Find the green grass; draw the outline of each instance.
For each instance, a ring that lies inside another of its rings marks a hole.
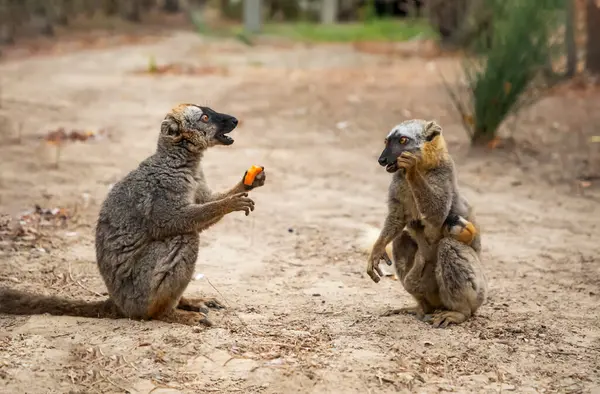
[[[265,35],[283,37],[298,41],[319,43],[334,42],[338,43],[364,41],[406,41],[416,37],[427,38],[437,38],[436,33],[425,20],[392,20],[380,19],[371,21],[351,23],[342,23],[329,25],[305,22],[289,23],[265,23],[260,34]],[[199,33],[223,36],[252,37],[244,32],[243,25],[238,25],[225,31],[208,31],[204,29],[199,29]]]
[[[362,23],[349,23],[325,25],[326,24],[304,23],[265,24],[263,34],[286,37],[292,39],[300,41],[319,42],[345,42],[368,41],[405,41],[419,36],[426,37],[436,37],[430,26],[426,22],[418,20],[409,21],[389,20],[376,20]]]

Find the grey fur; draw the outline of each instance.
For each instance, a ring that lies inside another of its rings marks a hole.
[[[395,309],[387,312],[386,315],[403,312],[415,313],[422,320],[428,315],[434,313],[432,321],[435,326],[444,327],[451,323],[459,324],[469,318],[485,302],[487,291],[487,282],[480,263],[481,242],[480,235],[476,234],[470,246],[460,242],[443,229],[450,214],[466,220],[477,226],[475,216],[469,202],[463,197],[458,188],[453,160],[447,151],[440,126],[435,123],[422,120],[411,120],[398,125],[388,136],[382,157],[387,156],[388,160],[380,160],[380,164],[385,165],[389,172],[394,172],[388,195],[388,214],[379,237],[373,246],[366,273],[377,283],[381,274],[378,265],[380,259],[385,258],[385,246],[393,241],[393,255],[398,276],[406,289],[417,301],[417,307]],[[401,149],[391,146],[389,138],[410,137]],[[388,163],[390,155],[394,156],[394,163]]]
[[[212,193],[206,183],[200,163],[204,152],[208,147],[223,143],[222,135],[234,129],[238,121],[227,115],[214,112],[209,108],[183,104],[175,109],[163,120],[156,153],[145,160],[133,171],[113,187],[101,208],[96,231],[96,253],[99,270],[107,286],[110,297],[124,315],[128,317],[143,319],[164,317],[178,308],[202,314],[199,320],[207,324],[205,300],[181,300],[183,292],[192,278],[198,253],[200,233],[219,221],[224,215],[237,211],[243,211],[248,215],[254,208],[254,201],[247,197],[242,180],[229,191],[222,193]],[[262,186],[266,178],[263,171],[257,178],[253,186]],[[217,307],[222,306],[215,300],[210,300],[210,304]],[[209,122],[202,121],[204,114],[209,116]]]
[[[266,177],[264,171],[258,174],[251,186],[245,186],[242,179],[229,191],[214,194],[206,184],[200,163],[205,149],[215,145],[230,145],[234,141],[225,135],[236,127],[237,121],[234,117],[191,104],[183,104],[174,108],[162,122],[156,152],[140,163],[138,167],[114,185],[102,205],[96,228],[96,253],[98,268],[109,292],[109,300],[91,303],[55,297],[43,297],[0,287],[0,313],[19,314],[49,314],[94,317],[126,317],[138,319],[157,319],[188,324],[212,324],[206,315],[209,307],[222,308],[221,303],[214,299],[188,299],[182,296],[192,277],[197,259],[200,233],[219,221],[224,215],[241,210],[247,215],[254,209],[254,201],[247,197],[247,191],[264,184]]]

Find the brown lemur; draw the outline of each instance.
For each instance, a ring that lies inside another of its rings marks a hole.
[[[265,171],[258,174],[250,187],[243,184],[243,178],[230,190],[220,193],[213,193],[207,185],[200,163],[207,148],[217,145],[230,145],[235,141],[227,135],[237,126],[238,120],[232,116],[216,112],[212,109],[191,104],[181,104],[168,113],[162,122],[156,152],[113,186],[102,205],[97,223],[95,237],[97,265],[108,290],[109,300],[91,303],[52,297],[44,297],[7,289],[0,289],[0,313],[17,314],[37,314],[44,313],[91,317],[125,317],[137,319],[157,319],[188,324],[212,324],[207,317],[208,308],[222,308],[221,303],[214,299],[190,299],[182,296],[194,273],[199,246],[199,234],[228,214],[237,211],[243,211],[247,215],[254,210],[254,201],[248,197],[248,191],[265,183]]]
[[[397,275],[404,287],[417,300],[417,306],[390,310],[385,315],[400,313],[416,314],[419,319],[432,322],[435,327],[445,327],[451,323],[459,324],[468,319],[485,302],[487,295],[487,282],[480,263],[481,241],[472,207],[459,191],[453,160],[448,152],[441,128],[436,122],[415,119],[403,122],[392,129],[385,140],[385,146],[378,163],[393,175],[388,192],[388,214],[378,238],[373,244],[368,261],[367,273],[377,284],[382,273],[378,266],[381,258],[391,265],[385,249],[390,242]]]

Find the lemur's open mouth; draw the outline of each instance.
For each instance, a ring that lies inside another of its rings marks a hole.
[[[223,145],[230,145],[234,143],[234,140],[230,137],[227,134],[234,130],[237,126],[239,122],[235,117],[229,115],[223,114],[218,114],[216,121],[218,129],[213,138],[219,142]]]
[[[395,173],[399,168],[397,163],[395,162],[386,166],[385,168],[388,173]]]
[[[234,140],[230,137],[226,135],[228,133],[232,131],[231,129],[230,131],[219,133],[215,135],[215,139],[224,145],[230,145],[234,143]]]

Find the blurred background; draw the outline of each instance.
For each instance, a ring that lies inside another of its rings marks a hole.
[[[239,117],[233,146],[210,149],[202,163],[209,182],[216,191],[233,186],[251,164],[266,166],[268,184],[252,193],[257,205],[251,216],[231,215],[202,235],[197,272],[209,279],[190,283],[189,294],[222,297],[230,308],[211,317],[217,327],[207,331],[152,322],[115,321],[45,316],[0,316],[0,391],[14,393],[81,392],[262,392],[535,392],[588,393],[600,388],[599,236],[600,232],[600,3],[589,0],[0,0],[0,286],[75,299],[101,300],[107,292],[95,266],[94,227],[100,205],[113,184],[154,151],[161,120],[176,103],[191,102]],[[439,121],[458,170],[460,188],[475,207],[484,237],[484,259],[491,297],[474,319],[454,329],[434,330],[410,317],[379,318],[381,308],[406,306],[413,302],[394,279],[375,284],[365,276],[366,256],[361,240],[365,232],[377,231],[385,216],[389,175],[376,163],[386,135],[394,125],[412,117]]]
[[[515,116],[543,96],[560,89],[594,85],[600,69],[600,45],[595,38],[600,36],[597,4],[592,1],[542,0],[533,6],[514,2],[487,0],[444,1],[440,0],[343,0],[203,1],[199,0],[145,1],[90,0],[20,1],[2,0],[0,6],[0,58],[4,61],[30,56],[54,54],[78,50],[147,42],[174,31],[194,31],[208,42],[234,40],[256,50],[245,48],[247,63],[259,66],[262,61],[249,59],[269,46],[280,49],[285,46],[296,49],[298,69],[316,57],[297,50],[343,42],[357,53],[378,55],[390,64],[406,59],[453,59],[459,76],[434,72],[442,81],[446,95],[472,142],[497,145],[499,131],[505,120]],[[224,71],[208,59],[190,57],[189,62],[203,63],[201,68],[193,70],[149,54],[145,72],[150,73],[215,73]],[[367,56],[335,61],[332,51],[329,61],[359,68]],[[0,115],[4,118],[11,118],[8,107]],[[586,165],[597,166],[588,159]],[[592,169],[580,169],[584,172],[597,171]]]

